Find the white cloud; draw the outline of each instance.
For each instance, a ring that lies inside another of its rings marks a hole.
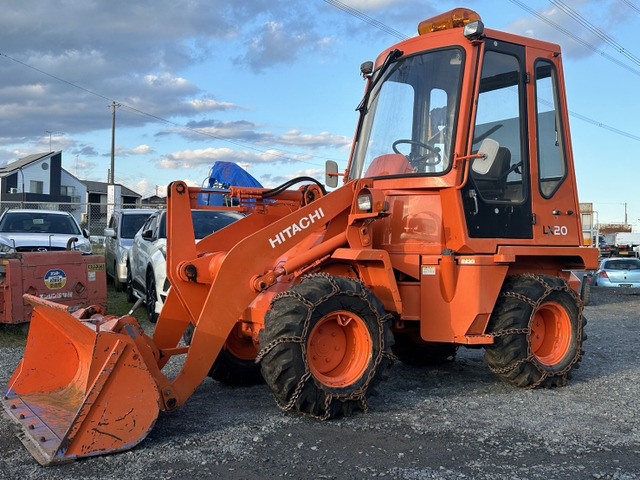
[[[342,3],[350,7],[360,11],[375,10],[388,7],[390,6],[404,4],[408,0],[342,0],[341,4]]]
[[[340,136],[325,132],[315,135],[302,134],[299,130],[291,130],[280,137],[276,137],[272,140],[282,144],[309,147],[343,147],[351,145],[351,140],[344,136]]]
[[[210,99],[197,99],[195,100],[191,100],[190,103],[196,112],[224,111],[226,110],[242,108],[232,103],[226,102],[220,102]]]
[[[153,151],[148,145],[143,144],[131,150],[131,154],[134,155],[146,155],[154,152]]]
[[[306,170],[301,170],[285,175],[270,175],[272,174],[261,175],[259,179],[265,188],[272,188],[282,184],[291,179],[305,176],[314,178],[319,181],[324,182],[324,177],[325,173],[324,170],[316,169],[308,169]]]
[[[238,151],[227,148],[207,148],[209,149],[186,150],[167,155],[158,161],[159,168],[168,170],[185,169],[194,169],[204,165],[211,166],[217,161],[227,161],[239,163],[254,164],[289,162],[297,160],[296,158],[289,156],[284,152],[276,150],[270,150],[262,152]]]

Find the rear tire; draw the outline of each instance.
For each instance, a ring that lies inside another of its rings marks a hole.
[[[349,415],[356,409],[368,410],[366,395],[375,394],[375,387],[387,374],[395,359],[390,350],[393,340],[389,325],[390,316],[386,315],[383,305],[363,284],[356,280],[324,274],[316,274],[304,278],[300,283],[274,299],[265,318],[265,328],[260,334],[261,349],[258,355],[263,376],[271,388],[278,404],[285,411],[293,410],[326,419],[341,415]]]
[[[564,386],[573,368],[578,368],[582,355],[582,343],[585,338],[584,329],[586,321],[582,315],[582,306],[576,294],[563,278],[527,274],[507,278],[489,321],[488,333],[495,335],[494,344],[486,347],[485,358],[491,370],[507,383],[523,388]]]
[[[581,286],[581,290],[580,294],[582,302],[584,306],[588,306],[590,302],[591,287],[591,283],[587,277],[586,278],[586,274],[583,278]]]
[[[228,340],[209,371],[208,376],[215,380],[227,385],[236,386],[246,386],[259,384],[264,382],[259,366],[255,361],[257,351],[250,353],[252,351],[246,346],[242,346],[238,348],[233,346],[234,342]],[[194,326],[190,324],[184,334],[183,338],[186,344],[190,346],[193,335]],[[243,351],[244,358],[235,355],[231,350]]]

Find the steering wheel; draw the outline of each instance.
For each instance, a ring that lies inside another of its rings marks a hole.
[[[520,169],[523,163],[519,162],[520,163],[513,164],[508,170],[501,174],[499,179],[502,180],[506,179],[509,175],[510,173],[515,172],[519,174],[521,174],[521,170]]]
[[[417,146],[429,151],[427,154],[419,156],[406,155],[411,165],[418,169],[421,167],[432,166],[439,164],[442,160],[439,149],[428,144],[409,139],[399,139],[392,144],[392,148],[395,153],[404,155],[398,150],[397,145],[402,144],[408,144]]]

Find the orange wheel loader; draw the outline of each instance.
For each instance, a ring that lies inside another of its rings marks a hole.
[[[231,188],[232,208],[246,217],[196,243],[190,209],[217,209],[198,205],[198,195],[209,191],[174,181],[168,191],[167,274],[172,287],[151,339],[132,317],[112,318],[88,309],[71,313],[64,307],[31,297],[35,310],[24,358],[2,398],[5,411],[20,427],[23,442],[43,465],[128,449],[145,439],[160,411],[172,411],[184,404],[213,369],[219,379],[240,385],[264,378],[280,407],[325,419],[368,408],[367,399],[397,359],[414,365],[450,360],[460,346],[485,348],[487,365],[501,380],[520,388],[563,386],[581,359],[585,325],[576,277],[570,271],[596,268],[598,253],[583,241],[559,45],[485,29],[477,13],[460,8],[420,23],[417,36],[394,46],[360,67],[367,84],[348,168],[339,174],[337,164],[328,162],[326,185],[336,187],[341,176],[344,184],[327,195],[323,185],[300,178],[273,189]],[[170,358],[178,356],[183,360],[179,374],[170,380],[162,370]]]

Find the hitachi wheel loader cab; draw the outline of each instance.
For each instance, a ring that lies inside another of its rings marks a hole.
[[[5,411],[23,430],[22,440],[43,465],[130,448],[146,437],[160,411],[171,411],[186,402],[207,375],[235,385],[265,379],[281,408],[327,418],[368,408],[367,399],[397,358],[408,363],[423,364],[451,359],[459,346],[485,347],[487,364],[502,380],[522,388],[563,385],[581,358],[584,322],[577,280],[569,271],[596,268],[597,251],[583,245],[559,46],[485,29],[477,13],[459,9],[421,23],[418,36],[385,50],[373,65],[362,65],[367,85],[347,172],[339,173],[336,164],[328,164],[328,185],[342,177],[344,185],[329,194],[316,180],[291,190],[295,180],[274,189],[232,188],[233,209],[247,216],[196,244],[190,210],[226,208],[198,205],[198,194],[213,192],[174,181],[169,188],[168,206],[167,273],[172,287],[151,339],[132,317],[111,318],[90,309],[70,314],[66,308],[30,297],[35,312],[24,360],[11,380],[3,399]],[[179,374],[171,380],[162,371],[168,360],[178,355],[185,359]]]

